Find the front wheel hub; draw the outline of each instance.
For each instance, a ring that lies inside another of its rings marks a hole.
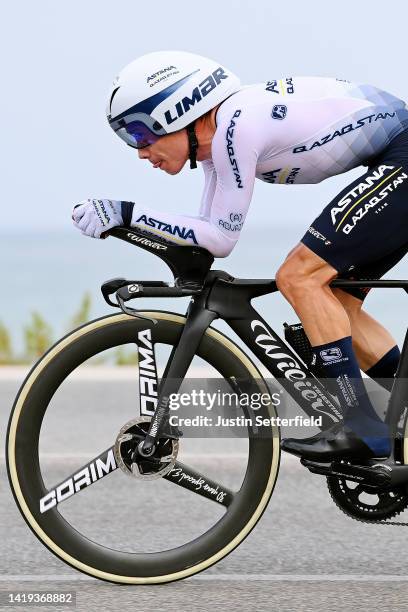
[[[117,465],[126,474],[134,477],[149,480],[160,478],[167,474],[174,467],[178,452],[179,445],[178,440],[164,437],[159,439],[154,448],[154,452],[148,456],[144,456],[140,454],[139,450],[142,446],[148,432],[151,420],[151,417],[137,417],[124,425],[121,429],[116,439],[114,447],[114,452]]]

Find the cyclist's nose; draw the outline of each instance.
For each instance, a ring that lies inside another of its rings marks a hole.
[[[145,150],[147,149],[145,148],[141,148],[143,149],[138,149],[138,153],[139,159],[148,159],[149,157],[149,152]]]

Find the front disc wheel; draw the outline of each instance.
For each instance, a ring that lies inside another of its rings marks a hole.
[[[183,329],[186,318],[172,313],[153,311],[142,313],[157,320],[157,325],[121,314],[102,318],[79,328],[57,343],[34,367],[20,389],[10,418],[7,437],[7,466],[11,487],[20,512],[37,538],[65,563],[87,574],[108,581],[129,584],[163,583],[184,578],[206,569],[230,553],[250,532],[259,520],[272,494],[278,473],[280,451],[278,429],[262,425],[239,439],[217,440],[179,439],[177,448],[168,441],[155,458],[157,464],[136,462],[138,474],[134,473],[131,438],[135,435],[143,437],[144,425],[128,422],[135,418],[135,402],[138,371],[137,358],[128,367],[130,378],[126,383],[121,373],[99,375],[97,384],[89,385],[87,362],[95,362],[111,351],[135,350],[137,334],[149,327],[153,345],[162,356],[164,368]],[[209,328],[204,335],[183,384],[199,371],[209,372],[223,381],[250,380],[252,388],[266,394],[268,390],[258,370],[238,346],[217,330]],[[276,416],[271,402],[268,408],[262,407],[257,412],[262,417]]]

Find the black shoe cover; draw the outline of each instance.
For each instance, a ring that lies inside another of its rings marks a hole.
[[[337,423],[325,431],[320,432],[316,435],[305,439],[298,439],[288,438],[281,441],[281,449],[296,456],[314,461],[327,462],[340,459],[366,459],[375,457],[375,454],[365,442],[359,438],[350,430],[344,427],[342,423]]]

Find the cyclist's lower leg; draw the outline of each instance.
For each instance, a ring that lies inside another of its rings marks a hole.
[[[389,332],[377,321],[373,317],[363,310],[363,301],[347,292],[334,287],[333,292],[346,311],[350,321],[353,346],[360,369],[386,389],[391,390],[394,377],[396,373],[400,356],[400,352],[395,340]]]
[[[337,271],[302,244],[293,250],[279,271],[276,278],[279,289],[290,303],[300,318],[314,350],[315,366],[324,372],[324,376],[329,379],[332,390],[338,396],[344,411],[344,424],[356,434],[378,456],[387,454],[389,449],[388,427],[383,423],[376,413],[365,391],[357,358],[352,346],[350,321],[346,311],[328,285],[336,277]]]

